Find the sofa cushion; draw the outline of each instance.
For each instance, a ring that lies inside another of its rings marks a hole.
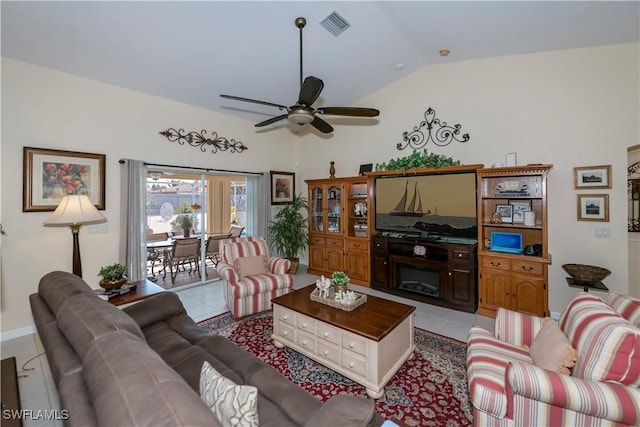
[[[580,356],[573,370],[572,375],[579,378],[597,381],[612,381],[636,387],[640,386],[640,330],[623,318],[610,306],[596,296],[585,293],[580,293],[572,301],[560,318],[560,327]]]
[[[533,362],[528,352],[525,348],[507,343],[496,338],[487,331],[475,326],[470,329],[467,346],[467,370],[470,400],[475,408],[499,418],[504,418],[507,412],[507,397],[505,389],[505,372],[510,361],[515,360],[529,363]]]
[[[569,368],[573,367],[577,358],[577,353],[556,323],[556,322],[549,318],[545,318],[545,324],[535,337],[530,347],[529,352],[535,365],[542,368],[567,375],[571,372]]]
[[[640,300],[632,297],[612,292],[607,297],[607,303],[614,308],[614,310],[624,318],[640,329]]]
[[[266,241],[262,239],[244,239],[240,241],[231,242],[225,245],[223,256],[224,256],[223,261],[231,265],[235,265],[236,258],[251,256],[264,255],[268,257],[269,253]]]
[[[127,330],[140,339],[144,341],[144,336],[136,322],[116,307],[102,300],[95,295],[78,294],[68,299],[59,309],[56,316],[59,328],[81,359],[95,341],[108,334],[120,330]]]
[[[202,365],[200,379],[200,394],[201,398],[212,411],[224,426],[237,427],[259,427],[258,410],[258,395],[257,388],[253,386],[242,385],[238,385],[228,379],[216,371],[206,360]]]
[[[98,339],[87,353],[83,361],[84,376],[98,422],[94,425],[115,426],[222,426],[192,388],[151,349],[144,342],[127,331],[120,330]]]
[[[239,274],[240,278],[256,275],[268,273],[266,255],[256,255],[254,256],[249,256],[237,258],[235,263],[235,267]]]

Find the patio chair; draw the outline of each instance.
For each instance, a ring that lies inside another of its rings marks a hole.
[[[151,268],[151,274],[152,278],[155,277],[154,269],[156,262],[161,262],[162,260],[160,254],[162,249],[158,247],[147,247],[147,266]],[[146,242],[148,243],[166,241],[169,237],[168,233],[150,233],[146,235]]]
[[[172,284],[174,284],[179,268],[182,267],[184,272],[186,271],[185,264],[189,264],[189,273],[193,272],[193,267],[192,263],[195,263],[195,268],[197,273],[200,274],[200,264],[199,260],[200,250],[200,238],[184,238],[174,240],[172,248],[165,250],[163,260],[163,278],[166,278],[167,266],[170,272]]]

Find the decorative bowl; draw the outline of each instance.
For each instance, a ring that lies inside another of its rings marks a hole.
[[[496,187],[497,190],[501,192],[507,192],[522,191],[527,189],[529,187],[524,183],[520,181],[512,180],[510,181],[506,181],[499,183]]]
[[[593,283],[601,281],[611,273],[610,270],[597,266],[578,264],[565,264],[561,266],[577,283]]]

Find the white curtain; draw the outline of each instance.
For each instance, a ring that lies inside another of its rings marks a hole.
[[[138,281],[146,278],[147,272],[146,264],[147,260],[146,243],[145,239],[146,229],[146,167],[143,161],[127,159],[121,161],[121,193],[120,250],[119,256],[120,262],[128,266],[128,281]]]
[[[250,207],[247,213],[247,221],[246,228],[248,236],[261,236],[267,239],[267,227],[270,219],[270,191],[269,172],[266,172],[261,175],[253,175],[247,176],[247,206]]]

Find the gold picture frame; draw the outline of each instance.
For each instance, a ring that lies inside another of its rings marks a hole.
[[[578,221],[592,221],[609,222],[609,194],[579,194],[577,197],[577,216]]]
[[[105,210],[105,179],[106,155],[89,153],[28,147],[23,147],[23,212],[31,212],[54,211],[63,197],[68,194],[86,194],[98,210]]]
[[[599,165],[601,166],[574,167],[574,189],[606,189],[611,188],[611,165]]]

